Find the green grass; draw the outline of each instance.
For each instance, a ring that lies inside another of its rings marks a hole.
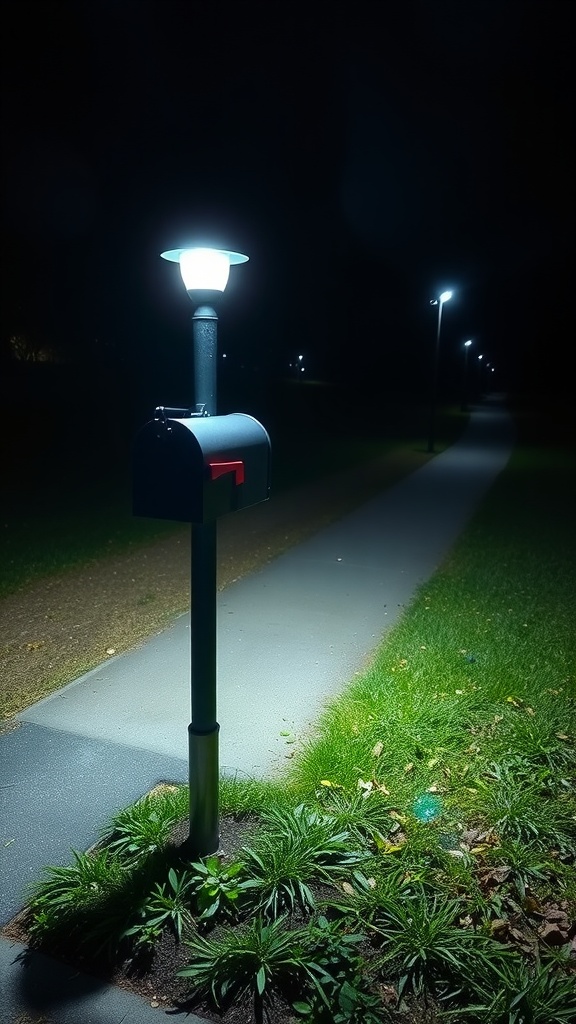
[[[297,1011],[307,1023],[401,1020],[415,999],[441,1009],[447,1020],[495,1024],[565,1024],[576,1015],[574,975],[568,960],[570,919],[576,917],[576,638],[572,620],[576,590],[574,464],[568,451],[521,444],[439,572],[422,588],[365,672],[331,703],[285,778],[268,781],[224,778],[221,783],[221,812],[252,820],[257,836],[238,855],[238,916],[221,923],[191,942],[190,981],[206,984],[217,964],[219,995],[247,983],[258,1005],[264,991],[289,998],[280,981],[285,962],[301,981]],[[162,863],[161,799],[150,827],[137,820],[150,809],[148,801],[117,819],[107,836],[116,845],[88,871],[83,860],[72,869],[80,902],[85,901],[89,931],[101,943],[103,930],[94,924],[94,880],[112,928],[125,927],[136,891],[141,920],[149,920],[141,907],[158,908],[150,891],[169,895],[167,880],[172,854]],[[56,929],[60,905],[68,929],[72,904],[59,873],[36,891],[36,933]],[[312,871],[316,839],[323,869],[323,850],[336,871]],[[165,812],[171,823],[185,796],[166,798]],[[155,858],[154,891],[138,843]],[[376,995],[384,989],[397,999],[386,1011]],[[126,885],[119,877],[113,849],[124,858]],[[542,927],[557,927],[553,946],[542,939]],[[267,967],[268,941],[279,971]],[[205,972],[201,977],[194,965],[200,952]],[[343,947],[354,934],[354,958]],[[212,875],[216,890],[229,882]],[[273,922],[254,921],[255,910]],[[198,892],[205,878],[189,886]]]

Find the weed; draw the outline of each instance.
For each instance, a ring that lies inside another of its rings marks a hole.
[[[366,853],[350,848],[349,833],[345,831],[336,832],[331,818],[300,804],[294,811],[269,811],[263,817],[264,827],[255,837],[251,846],[243,848],[242,857],[247,873],[252,880],[249,898],[257,910],[267,918],[276,918],[286,910],[293,912],[298,906],[308,912],[315,910],[315,899],[308,883],[314,880],[329,881],[366,857]]]
[[[285,918],[281,917],[270,923],[264,923],[260,918],[223,934],[220,938],[196,936],[187,941],[192,963],[177,973],[179,977],[189,978],[197,995],[211,997],[218,1008],[226,1005],[249,992],[253,1001],[255,1021],[259,1024],[263,1021],[265,1009],[269,1009],[275,995],[282,994],[287,996],[309,985],[321,992],[321,981],[326,979],[326,973],[320,965],[314,962],[310,938],[304,929],[288,931]]]
[[[252,880],[239,877],[245,869],[243,863],[239,861],[229,864],[223,863],[218,856],[214,855],[197,862],[193,862],[190,866],[194,873],[192,880],[192,888],[199,913],[199,920],[205,920],[218,916],[235,918],[242,901],[241,897],[255,884]]]

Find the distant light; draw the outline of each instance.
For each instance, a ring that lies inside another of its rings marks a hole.
[[[227,358],[227,354],[226,353],[222,353],[222,358],[225,359]]]
[[[179,263],[183,281],[187,291],[201,290],[224,291],[228,280],[230,266],[243,263],[248,261],[248,257],[242,254],[226,250],[196,247],[171,250],[161,253],[161,257],[169,261]]]
[[[439,300],[442,304],[443,303],[449,300],[452,296],[452,292],[450,291],[445,291],[439,296]]]
[[[299,361],[302,361],[303,359],[303,355],[299,355],[298,357]]]
[[[481,353],[478,357],[479,360],[482,360],[483,359],[483,355]]]
[[[464,344],[465,347],[468,347],[472,345],[472,340],[467,340]]]
[[[302,373],[303,371],[304,373],[305,368],[303,366],[300,368]]]

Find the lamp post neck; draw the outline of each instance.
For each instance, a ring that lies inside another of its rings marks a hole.
[[[194,398],[196,410],[204,415],[216,415],[217,407],[217,326],[218,318],[213,306],[201,305],[196,309],[192,318],[193,336],[194,384]]]

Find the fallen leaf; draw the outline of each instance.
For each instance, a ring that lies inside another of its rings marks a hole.
[[[352,885],[345,881],[342,884],[342,889],[346,894],[351,895],[356,895],[356,891]]]
[[[106,654],[109,655],[114,655],[116,652],[114,648],[109,648],[107,649],[106,650]]]
[[[320,781],[320,785],[321,785],[328,788],[334,788],[341,789],[344,787],[341,785],[325,779]]]
[[[404,768],[404,773],[406,774],[412,771],[414,767],[414,763],[410,761]]]
[[[383,750],[384,745],[382,741],[378,741],[374,746],[371,751],[371,756],[375,757],[379,757]]]
[[[395,820],[402,823],[406,823],[407,817],[403,815],[395,810],[389,810],[389,816]]]
[[[494,919],[490,924],[490,930],[493,935],[502,936],[506,934],[508,930],[508,922],[503,919]]]
[[[373,790],[373,785],[372,781],[366,781],[359,779],[357,784],[357,788],[365,791],[369,793]]]
[[[523,901],[523,907],[526,912],[532,914],[542,914],[542,909],[541,905],[538,900],[531,896],[526,896]]]
[[[389,855],[401,851],[403,844],[392,844],[386,841],[382,844],[377,844],[379,851],[385,855]]]
[[[564,733],[559,732],[555,734],[557,738],[563,741],[569,741],[569,737],[568,735]]]
[[[565,930],[555,923],[550,923],[546,922],[542,927],[538,929],[538,935],[541,941],[549,945],[559,946],[564,944],[568,941],[569,937]]]
[[[389,984],[378,984],[377,989],[384,1006],[395,1006],[398,1000],[398,993],[394,986]]]

